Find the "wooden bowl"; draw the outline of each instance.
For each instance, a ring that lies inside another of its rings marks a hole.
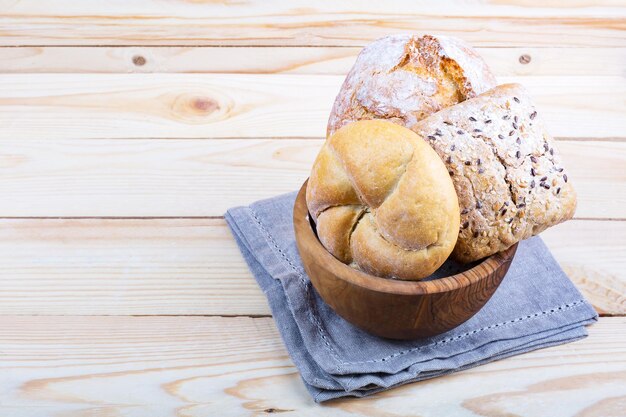
[[[387,279],[371,275],[355,269],[341,262],[326,250],[317,237],[314,224],[310,219],[306,203],[306,181],[296,199],[293,216],[296,242],[305,269],[313,285],[324,301],[342,317],[354,325],[370,333],[383,337],[395,339],[413,339],[441,334],[465,322],[480,310],[493,294],[507,272],[517,248],[517,244],[506,250],[486,258],[465,271],[454,275],[426,281],[404,281]]]

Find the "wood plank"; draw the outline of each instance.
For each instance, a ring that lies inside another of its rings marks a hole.
[[[591,221],[573,220],[549,229],[542,233],[542,237],[565,272],[600,314],[626,314],[626,244],[626,238],[619,236],[626,233],[626,221]],[[607,241],[613,242],[607,245]]]
[[[313,7],[306,0],[245,3],[229,3],[227,8],[222,2],[169,1],[167,5],[155,0],[136,1],[131,5],[121,0],[103,3],[73,2],[69,0],[57,1],[54,6],[34,0],[3,1],[3,15],[0,21],[1,45],[301,45],[361,45],[370,40],[392,33],[412,31],[460,36],[479,46],[555,46],[625,46],[623,32],[626,13],[623,3],[610,0],[597,1],[579,0],[565,3],[560,1],[518,0],[513,2],[456,0],[448,2],[397,0],[365,3],[355,0],[344,0],[325,3],[323,9]]]
[[[0,220],[0,283],[0,299],[9,303],[0,302],[0,314],[122,314],[269,314],[269,309],[262,293],[252,278],[224,221],[220,219],[124,220]]]
[[[329,112],[344,77],[331,75],[264,74],[5,74],[0,79],[0,138],[19,139],[117,138],[298,137],[323,137]],[[626,79],[621,77],[572,76],[568,77],[550,76],[501,77],[500,82],[520,82],[529,88],[553,135],[560,137],[596,138],[623,137],[626,130],[626,104],[622,98],[626,93]]]
[[[156,315],[266,315],[270,314],[266,301],[247,268],[223,219],[132,219],[118,220],[96,219],[83,220],[71,219],[3,219],[0,223],[0,314],[33,315]],[[582,221],[574,220],[551,229],[542,235],[558,261],[599,311],[606,314],[626,314],[626,221]]]
[[[323,141],[319,139],[148,140],[88,140],[0,140],[0,194],[3,198],[0,208],[0,217],[82,217],[86,216],[121,217],[174,217],[220,216],[229,208],[298,189],[306,178]],[[576,217],[591,218],[626,218],[626,142],[608,141],[560,141],[559,147],[577,190],[579,201]]]
[[[410,384],[361,400],[343,399],[321,406],[314,404],[305,389],[281,342],[273,321],[268,318],[142,317],[1,317],[0,349],[3,353],[0,399],[4,413],[13,417],[40,415],[87,416],[172,416],[229,416],[279,414],[286,416],[430,416],[436,415],[561,417],[575,415],[618,416],[623,410],[623,395],[626,390],[626,318],[603,318],[589,328],[590,336],[580,341],[528,353],[436,379]]]
[[[349,71],[361,49],[360,47],[152,47],[49,47],[0,47],[0,73],[222,73],[286,73],[344,75]],[[624,76],[626,72],[626,48],[610,47],[579,48],[575,47],[516,47],[484,48],[477,48],[497,76],[593,75],[598,76]]]

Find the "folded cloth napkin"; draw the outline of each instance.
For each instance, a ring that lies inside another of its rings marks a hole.
[[[340,317],[318,296],[304,270],[297,250],[293,229],[292,214],[296,193],[292,193],[257,202],[248,207],[239,207],[228,210],[226,218],[242,253],[258,283],[266,295],[274,318],[290,355],[315,401],[320,402],[344,396],[360,397],[406,383],[435,377],[514,355],[583,338],[587,335],[584,326],[597,320],[597,313],[582,296],[559,267],[540,238],[536,237],[520,243],[515,257],[505,278],[489,302],[472,318],[458,327],[439,336],[410,341],[396,341],[373,336],[355,327]]]

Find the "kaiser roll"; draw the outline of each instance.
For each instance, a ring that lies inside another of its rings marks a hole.
[[[308,184],[306,197],[309,211],[316,223],[318,237],[325,248],[339,260],[365,272],[382,277],[406,280],[416,280],[429,276],[446,260],[455,247],[460,224],[460,212],[456,192],[445,165],[428,143],[411,130],[390,122],[379,120],[363,120],[344,126],[327,139],[315,161]]]

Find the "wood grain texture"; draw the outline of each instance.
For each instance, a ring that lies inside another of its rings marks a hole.
[[[94,216],[115,217],[166,216],[221,216],[229,208],[298,189],[309,174],[314,160],[323,142],[319,139],[154,140],[102,139],[67,140],[0,140],[0,193],[3,197],[0,207],[0,217],[73,217]],[[579,202],[576,216],[586,218],[626,218],[626,141],[579,141],[561,140],[558,146],[578,193]]]
[[[570,221],[546,231],[540,234],[566,273],[577,287],[594,306],[599,313],[606,314],[626,314],[626,273],[622,272],[626,270],[626,239],[620,243],[614,240],[626,232],[626,222],[606,221]]]
[[[159,314],[228,315],[270,315],[265,298],[252,277],[223,219],[132,219],[118,220],[96,219],[43,219],[11,220],[5,219],[0,222],[0,314],[95,315]],[[626,315],[626,222],[573,220],[548,230],[542,235],[558,261],[583,292],[602,313]]]
[[[345,264],[333,256],[321,243],[307,207],[307,181],[298,192],[293,209],[293,224],[295,239],[304,269],[321,298],[339,315],[352,324],[377,336],[401,340],[413,340],[420,337],[428,337],[442,334],[464,323],[477,313],[494,294],[508,271],[519,244],[487,257],[472,268],[463,267],[460,271],[431,280],[417,280],[383,279],[361,270],[357,270]],[[421,273],[420,266],[414,265],[413,274]],[[423,274],[421,278],[435,274]],[[351,229],[359,228],[355,223]]]
[[[261,74],[286,73],[344,75],[349,71],[361,49],[357,47],[154,47],[147,46],[110,47],[0,47],[0,73],[202,73]],[[576,75],[613,76],[626,76],[626,48],[616,47],[583,48],[579,47],[501,47],[497,48],[479,47],[478,52],[497,76],[572,76]]]
[[[122,0],[93,3],[62,0],[49,4],[31,0],[3,0],[2,5],[3,17],[0,21],[1,45],[311,45],[362,45],[371,39],[399,32],[438,33],[463,37],[472,44],[483,46],[547,45],[588,46],[625,46],[623,32],[626,13],[623,3],[609,0],[598,1],[580,0],[565,2],[558,1],[520,0],[510,2],[474,0],[470,1],[454,0],[450,2],[398,0],[364,3],[357,0],[342,0],[324,3],[322,8],[304,0],[283,0],[270,2],[172,1],[165,3],[154,0],[135,1],[131,4]]]
[[[182,315],[270,315],[267,303],[245,264],[222,218],[150,218],[146,216],[220,216],[226,208],[296,189],[306,177],[324,134],[327,117],[339,86],[361,47],[377,37],[400,32],[438,33],[458,36],[476,46],[503,82],[521,82],[529,87],[559,144],[580,195],[578,218],[541,234],[561,265],[600,313],[626,315],[626,172],[626,103],[626,4],[616,0],[451,0],[339,1],[316,3],[306,1],[114,0],[103,2],[0,0],[0,329],[0,415],[13,417],[142,416],[385,416],[436,416],[605,417],[622,415],[626,405],[626,317],[601,318],[585,340],[516,357],[438,379],[398,388],[364,400],[341,400],[324,407],[313,404],[285,350],[271,318],[177,316]],[[87,219],[55,218],[84,215]]]
[[[259,74],[5,74],[0,79],[0,139],[136,138],[297,137],[323,137],[330,109],[344,77],[335,75]],[[623,137],[626,130],[626,104],[622,98],[626,93],[626,79],[622,77],[572,76],[568,77],[542,76],[538,77],[500,77],[499,82],[520,82],[528,88],[553,135],[559,137],[595,138]]]
[[[265,298],[252,277],[224,221],[183,219],[161,220],[60,220],[0,220],[0,300],[8,300],[8,304],[0,301],[0,314],[215,314],[270,314]]]
[[[588,328],[590,337],[573,343],[541,350],[436,379],[408,385],[361,400],[343,399],[322,406],[313,404],[286,352],[271,318],[140,317],[1,317],[0,351],[3,355],[3,370],[0,374],[0,403],[5,414],[14,417],[49,415],[69,417],[82,416],[260,416],[278,413],[282,416],[436,416],[441,415],[546,417],[619,415],[626,390],[626,318],[604,318]]]

